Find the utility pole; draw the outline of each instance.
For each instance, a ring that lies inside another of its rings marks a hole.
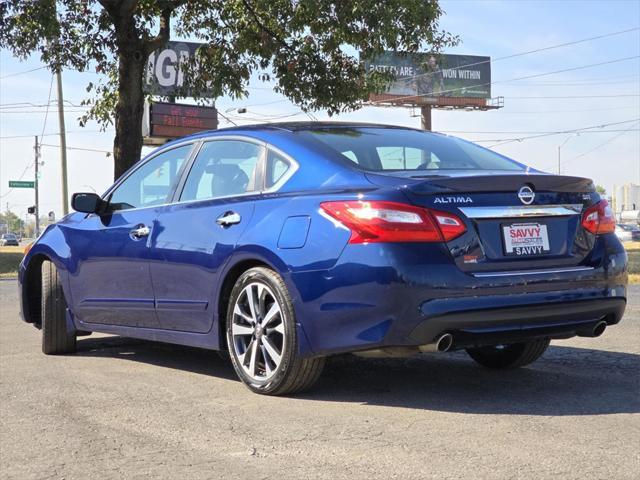
[[[430,131],[432,130],[432,109],[431,105],[424,105],[420,107],[421,111],[421,127],[423,130]]]
[[[63,215],[68,214],[68,197],[67,174],[67,159],[66,136],[64,114],[64,105],[61,74],[60,69],[56,70],[58,106],[58,114],[60,137],[61,172],[62,199]]]
[[[563,143],[558,146],[558,174],[561,174],[561,148],[575,135],[571,135],[567,137]]]
[[[35,198],[35,238],[39,237],[39,195],[38,174],[40,158],[40,149],[38,141],[38,136],[35,136],[35,145],[34,149],[35,153],[35,176],[34,180]]]

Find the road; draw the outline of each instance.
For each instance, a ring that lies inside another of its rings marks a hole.
[[[636,479],[640,470],[640,286],[630,287],[630,302],[624,322],[597,339],[582,338],[555,342],[545,356],[530,368],[500,373],[484,370],[474,365],[463,353],[425,355],[411,360],[367,360],[349,356],[333,359],[315,390],[292,399],[255,396],[236,380],[231,367],[212,352],[123,338],[93,335],[80,340],[78,354],[49,358],[40,353],[40,332],[19,320],[15,281],[1,281],[0,286],[0,409],[0,479],[166,478],[283,479],[426,479],[505,479],[509,478]]]

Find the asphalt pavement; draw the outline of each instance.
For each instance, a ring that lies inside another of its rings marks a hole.
[[[231,366],[210,351],[102,335],[81,338],[77,355],[47,357],[40,352],[40,331],[18,320],[16,281],[0,281],[0,479],[172,478],[271,479],[459,479],[638,479],[640,470],[640,286],[630,286],[630,302],[622,324],[608,329],[602,337],[555,341],[542,359],[528,368],[498,373],[477,367],[464,353],[432,354],[410,359],[371,360],[342,355],[331,360],[319,384],[310,392],[290,398],[261,397],[248,391],[235,377]]]

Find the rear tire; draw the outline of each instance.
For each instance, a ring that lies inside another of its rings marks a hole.
[[[69,332],[67,327],[66,316],[67,305],[64,296],[58,272],[55,266],[51,261],[45,260],[42,265],[42,294],[41,298],[42,304],[41,312],[42,338],[42,351],[46,354],[62,354],[71,353],[76,351],[76,337],[75,332]]]
[[[264,267],[256,267],[248,270],[239,277],[230,295],[226,323],[227,343],[232,364],[239,378],[252,392],[268,395],[281,395],[290,394],[308,389],[319,379],[325,363],[325,358],[301,358],[298,352],[297,328],[293,303],[283,280],[276,272]]]
[[[542,356],[550,344],[550,338],[506,345],[471,348],[466,350],[470,357],[478,363],[488,368],[495,369],[509,369],[518,368],[532,363]]]

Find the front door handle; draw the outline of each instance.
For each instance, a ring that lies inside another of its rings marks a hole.
[[[150,234],[151,230],[148,226],[144,225],[139,225],[134,229],[130,231],[130,236],[135,240],[139,240],[143,238],[148,236]]]
[[[217,218],[216,223],[224,227],[227,227],[241,222],[241,216],[237,213],[232,211],[228,211],[221,216]]]

